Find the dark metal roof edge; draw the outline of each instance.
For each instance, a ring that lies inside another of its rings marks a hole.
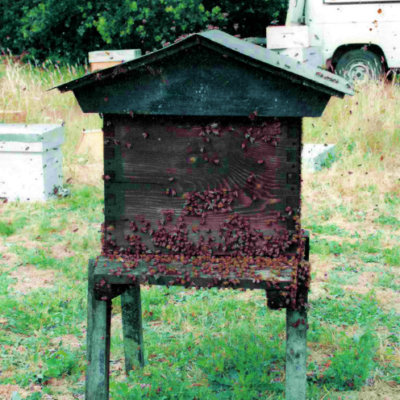
[[[303,79],[307,79],[321,86],[317,86],[331,89],[335,93],[338,91],[350,95],[354,95],[354,91],[350,84],[343,78],[317,67],[310,65],[308,69],[302,64],[284,54],[269,49],[265,49],[252,43],[246,43],[242,40],[219,30],[211,30],[198,34],[214,42],[221,44],[226,48],[232,49],[248,58],[260,61],[264,64],[275,66],[281,70],[294,73],[292,76],[299,76]],[[332,85],[333,82],[338,87]]]
[[[162,48],[133,60],[91,73],[75,80],[62,84],[47,90],[48,91],[55,89],[57,89],[62,93],[67,91],[76,89],[80,87],[93,82],[97,80],[96,75],[100,73],[101,75],[101,80],[118,75],[114,71],[125,68],[129,71],[132,71],[156,60],[159,60],[177,52],[194,46],[199,43],[198,34],[193,34],[176,43],[174,43],[165,48]]]
[[[223,47],[209,38],[202,36],[203,45],[217,51],[222,54],[230,53],[228,54],[237,60],[242,61],[269,72],[303,85],[308,86],[318,91],[342,98],[346,95],[346,93],[327,86],[322,83],[320,84],[312,80],[290,71],[287,71],[251,57],[240,52],[234,50],[227,47]]]

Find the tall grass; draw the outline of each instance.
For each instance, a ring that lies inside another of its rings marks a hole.
[[[304,133],[303,142],[307,143],[336,144],[336,157],[330,168],[321,171],[325,185],[320,185],[319,190],[313,193],[313,198],[332,210],[336,217],[343,217],[341,209],[351,204],[354,210],[368,214],[375,208],[383,209],[385,205],[385,195],[393,195],[398,199],[400,192],[400,107],[400,87],[395,84],[395,79],[391,82],[357,82],[354,96],[346,96],[344,100],[332,97],[322,117],[317,119],[305,118],[303,127]],[[313,180],[312,175],[302,175],[305,181],[304,190],[314,185],[315,190],[315,175]],[[399,212],[392,209],[393,215]]]
[[[83,130],[88,130],[101,128],[101,120],[98,114],[83,114],[72,92],[61,95],[58,90],[47,91],[63,83],[82,77],[88,70],[88,66],[68,65],[60,67],[57,63],[50,61],[34,65],[32,63],[24,64],[18,61],[10,54],[2,58],[2,63],[0,63],[0,111],[19,111],[26,112],[26,124],[60,124],[64,122],[65,141],[62,147],[64,176],[71,172],[71,167],[78,163],[78,158],[75,154],[75,148]],[[6,118],[2,118],[0,113],[0,122],[12,122]],[[92,159],[85,160],[93,163]]]
[[[390,167],[390,159],[395,157],[396,153],[400,146],[400,110],[398,106],[400,98],[400,87],[394,84],[395,80],[388,82],[382,81],[376,82],[366,81],[356,83],[356,94],[352,96],[347,96],[343,101],[333,96],[321,119],[306,119],[304,127],[306,132],[305,141],[309,142],[337,144],[344,157],[344,166],[350,168],[356,167],[358,161],[368,159],[364,165],[378,169],[383,166]],[[381,156],[387,159],[384,163],[379,160]]]

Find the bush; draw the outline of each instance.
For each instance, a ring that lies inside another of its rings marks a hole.
[[[233,2],[222,0],[218,4],[208,0],[139,0],[91,1],[65,0],[61,2],[57,0],[2,0],[5,4],[0,19],[0,50],[6,52],[8,48],[13,54],[30,53],[24,58],[43,62],[47,59],[64,63],[83,64],[89,51],[104,50],[141,48],[143,53],[160,48],[164,43],[172,42],[181,35],[216,27],[230,34],[239,35],[243,38],[252,36],[265,37],[267,27],[272,20],[277,19],[283,24],[288,0],[261,0]]]

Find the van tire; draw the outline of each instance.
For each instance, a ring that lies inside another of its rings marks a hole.
[[[351,50],[343,55],[339,60],[336,67],[336,73],[350,81],[361,80],[365,77],[374,80],[379,80],[380,75],[384,73],[384,67],[378,55],[370,51],[364,50]]]

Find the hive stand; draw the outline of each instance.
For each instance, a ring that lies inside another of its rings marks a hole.
[[[87,348],[86,400],[109,400],[109,372],[111,332],[111,319],[112,299],[121,295],[121,301],[126,375],[129,376],[129,370],[141,368],[145,365],[140,288],[140,284],[110,284],[106,292],[94,283],[110,278],[109,271],[114,268],[117,263],[111,264],[96,271],[96,261],[91,259],[89,263]],[[305,307],[296,311],[289,307],[286,310],[286,400],[306,400],[307,327],[307,311]],[[280,308],[282,299],[276,291],[267,290],[267,294],[270,308]],[[304,260],[309,262],[309,233],[304,231],[305,245]],[[238,285],[245,287],[249,284],[244,280]]]

